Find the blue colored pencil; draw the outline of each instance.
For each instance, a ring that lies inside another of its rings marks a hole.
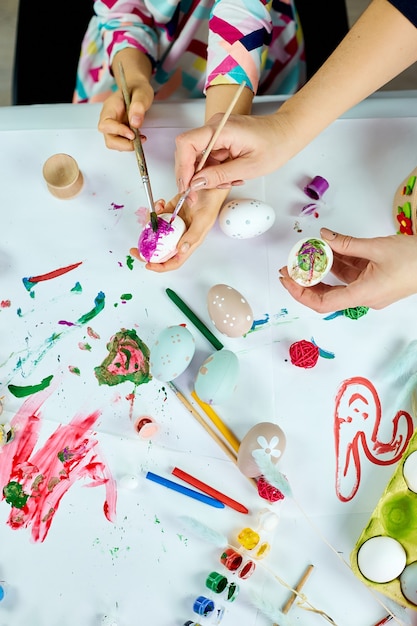
[[[224,508],[225,504],[217,500],[194,490],[188,488],[180,484],[160,476],[152,472],[148,471],[146,474],[146,478],[152,481],[197,500],[216,508]]]

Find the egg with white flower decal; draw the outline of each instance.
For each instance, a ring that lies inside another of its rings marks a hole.
[[[253,454],[254,451],[263,451],[265,455],[268,455],[272,464],[277,464],[284,452],[286,444],[286,438],[284,433],[278,425],[271,422],[260,422],[250,429],[241,442],[238,452],[237,464],[241,472],[248,477],[257,477],[262,474]]]

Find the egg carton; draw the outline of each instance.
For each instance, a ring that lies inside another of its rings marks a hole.
[[[403,456],[372,514],[368,524],[362,532],[350,556],[351,566],[355,575],[369,587],[405,607],[417,610],[417,430],[411,437]]]

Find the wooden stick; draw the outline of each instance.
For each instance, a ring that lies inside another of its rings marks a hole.
[[[221,419],[211,406],[200,399],[194,391],[192,390],[191,395],[204,412],[218,429],[230,446],[237,453],[240,446],[240,442],[237,438],[235,434],[231,430]]]
[[[229,457],[236,463],[237,461],[237,456],[225,443],[217,434],[206,422],[203,418],[194,407],[188,400],[180,391],[172,381],[169,381],[167,384],[176,395],[177,397],[193,416],[197,420],[216,442]]]
[[[208,425],[204,419],[172,381],[168,381],[167,384],[181,402],[212,438],[231,459],[237,465],[237,456],[235,452],[231,450],[212,428]],[[257,490],[257,481],[253,478],[247,478],[253,485]]]
[[[300,591],[309,577],[315,565],[309,564],[296,586],[294,591],[298,592]],[[293,593],[287,601],[282,610],[282,614],[287,614],[296,600],[298,593]],[[274,626],[278,626],[276,623]]]
[[[195,171],[196,173],[200,171],[203,167],[213,147],[225,125],[233,110],[242,92],[246,85],[246,81],[243,81],[234,96],[222,118],[212,138],[204,151],[204,153]]]

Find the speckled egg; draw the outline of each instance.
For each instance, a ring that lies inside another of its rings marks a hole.
[[[363,576],[372,582],[381,583],[385,583],[393,580],[401,574],[406,564],[406,553],[403,547],[397,540],[387,536],[383,536],[379,535],[371,538],[364,542],[359,549],[357,555],[357,561],[359,569]]]
[[[222,231],[229,237],[239,239],[246,239],[256,237],[264,233],[273,226],[275,219],[275,211],[271,206],[259,200],[251,199],[234,199],[226,203],[222,208],[219,215],[219,225]]]
[[[197,395],[204,403],[211,405],[217,405],[228,401],[236,389],[239,372],[239,362],[235,353],[226,349],[222,349],[208,357],[200,367],[195,381],[194,388]]]
[[[278,425],[271,422],[260,422],[250,429],[241,442],[238,453],[237,464],[241,472],[248,477],[258,477],[262,473],[259,468],[252,453],[256,450],[263,450],[265,454],[269,454],[273,464],[276,464],[281,458],[286,446],[286,438],[284,433]]]
[[[253,314],[252,309],[246,299],[239,291],[225,284],[216,284],[208,291],[207,302],[208,312],[211,320],[218,331],[229,337],[240,337],[247,333],[251,328],[253,323]]]
[[[193,336],[189,330],[183,326],[178,325],[168,327],[159,334],[153,346],[150,351],[150,369],[153,377],[158,380],[165,382],[173,380],[183,373],[190,364],[195,351],[195,341]]]

